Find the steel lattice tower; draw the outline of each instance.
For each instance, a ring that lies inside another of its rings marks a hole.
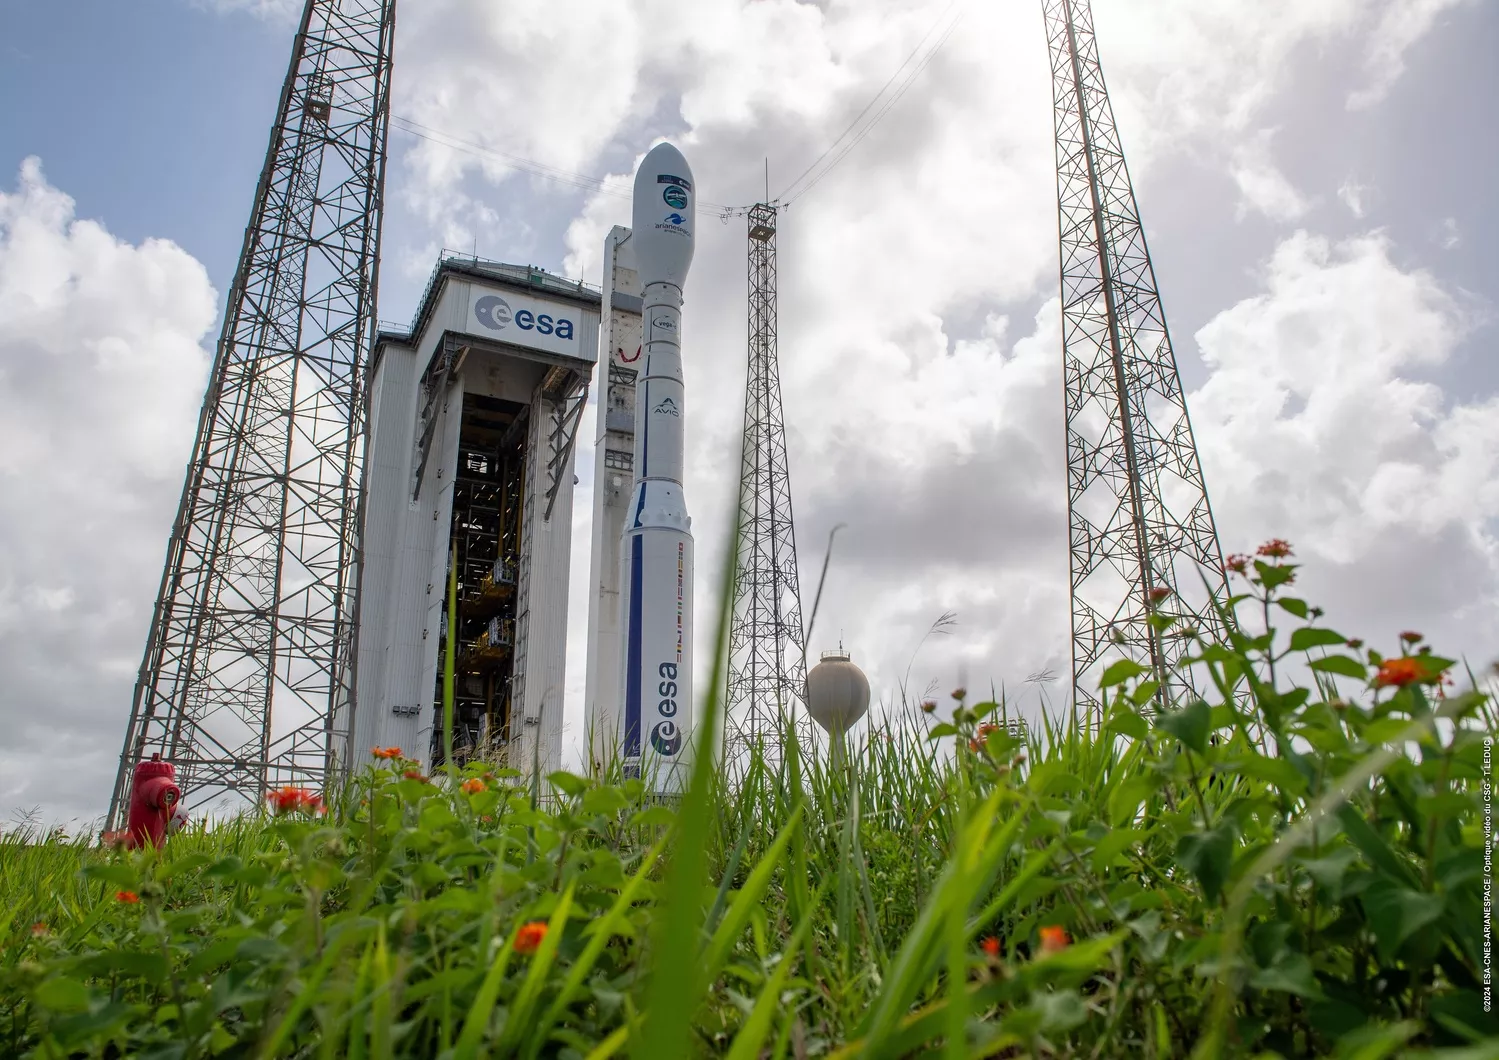
[[[1043,0],[1053,79],[1061,261],[1074,699],[1081,708],[1098,711],[1098,677],[1115,654],[1149,666],[1162,682],[1186,651],[1185,630],[1219,628],[1199,568],[1215,593],[1225,584],[1221,553],[1153,269],[1101,69],[1088,0]],[[1163,635],[1148,622],[1151,609],[1177,618]]]
[[[748,209],[749,349],[739,503],[739,536],[737,545],[726,706],[726,762],[743,763],[750,746],[761,741],[768,765],[779,764],[783,733],[781,711],[793,714],[802,746],[809,747],[812,736],[809,715],[797,707],[805,693],[805,650],[777,352],[776,205],[761,203]]]
[[[204,807],[227,792],[260,804],[272,784],[323,785],[334,753],[334,711],[350,707],[357,509],[362,450],[365,358],[373,332],[388,120],[395,0],[306,0],[216,351],[137,685],[109,814],[111,828],[122,820],[134,763],[155,750],[177,765],[186,800]]]

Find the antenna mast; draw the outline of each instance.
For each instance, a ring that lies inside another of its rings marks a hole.
[[[811,747],[812,732],[809,714],[798,706],[805,694],[805,649],[777,351],[777,204],[764,202],[748,209],[749,347],[739,505],[739,520],[726,703],[725,762],[743,768],[753,745],[761,744],[768,767],[774,769],[781,760],[783,734],[782,710],[794,716],[801,747]]]
[[[275,784],[324,785],[351,719],[357,513],[363,452],[365,361],[375,325],[379,238],[388,127],[395,0],[307,0],[295,41],[206,393],[138,680],[109,813],[109,827],[120,827],[134,764],[153,750],[177,765],[182,786],[201,808],[225,797],[260,804]]]
[[[1168,678],[1187,649],[1186,630],[1215,631],[1221,624],[1195,570],[1200,568],[1215,593],[1226,588],[1221,553],[1153,268],[1103,77],[1088,0],[1043,0],[1053,79],[1062,293],[1074,700],[1099,719],[1098,680],[1106,664],[1121,654],[1149,667],[1161,683],[1156,702],[1163,703]],[[1174,620],[1164,631],[1151,625],[1152,612]]]

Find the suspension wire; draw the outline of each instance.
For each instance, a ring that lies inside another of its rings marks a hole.
[[[784,190],[777,201],[789,205],[813,187],[862,141],[880,120],[908,90],[944,45],[966,12],[966,7],[959,10],[957,16],[902,81],[894,93],[886,99],[874,116],[846,145],[842,143],[858,126],[865,116],[881,99],[922,50],[950,14],[963,0],[950,0],[914,48],[842,133],[794,180]],[[834,158],[804,185],[798,187],[841,143],[843,147]]]
[[[501,161],[511,168],[525,171],[537,177],[583,190],[594,191],[617,198],[630,200],[634,192],[610,186],[605,178],[597,178],[551,166],[479,144],[445,131],[436,129],[400,115],[393,115],[391,121],[401,131],[418,138],[476,156]],[[699,199],[699,204],[715,211],[730,211],[740,209]]]

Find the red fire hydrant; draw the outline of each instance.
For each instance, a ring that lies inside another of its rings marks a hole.
[[[162,761],[159,753],[154,753],[150,760],[138,763],[135,769],[128,812],[128,834],[125,840],[127,846],[132,849],[148,843],[158,847],[162,845],[169,824],[181,798],[181,791],[175,780],[175,769],[173,765]]]

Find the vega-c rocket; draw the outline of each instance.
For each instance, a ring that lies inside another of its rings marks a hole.
[[[636,382],[635,439],[635,479],[621,544],[624,765],[658,794],[679,794],[688,782],[692,712],[693,541],[683,492],[684,440],[684,391],[681,342],[683,288],[694,252],[695,191],[691,170],[675,146],[662,142],[645,155],[635,179],[632,236],[641,285],[643,338],[642,368]]]

